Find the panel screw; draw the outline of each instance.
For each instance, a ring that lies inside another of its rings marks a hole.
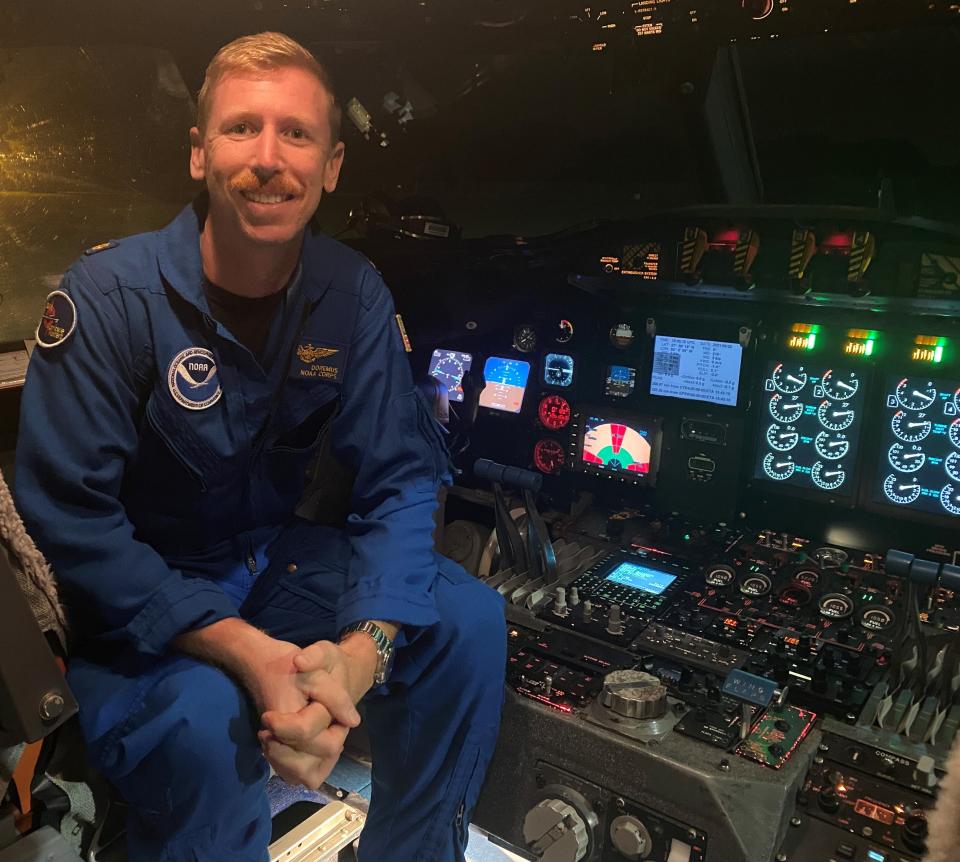
[[[784,853],[778,853],[776,857],[776,862],[788,862],[788,856]]]
[[[727,773],[730,769],[730,763],[726,758],[720,761],[718,768],[722,771]]]
[[[50,721],[56,719],[62,714],[65,703],[63,697],[57,692],[51,691],[44,694],[40,700],[39,709],[39,713],[41,718],[46,721]]]
[[[790,821],[791,826],[797,827],[802,824],[802,819],[798,816],[794,816]]]
[[[296,572],[298,569],[297,563],[291,562],[286,566],[287,572],[292,573]]]
[[[618,810],[625,810],[625,801],[620,797],[615,798],[615,804]]]

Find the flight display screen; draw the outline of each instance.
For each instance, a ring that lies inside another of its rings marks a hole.
[[[655,339],[650,394],[661,396],[700,401],[735,407],[737,401],[743,348],[739,343],[713,341],[672,336],[657,335]]]
[[[574,357],[567,354],[555,353],[547,353],[544,361],[543,372],[543,381],[544,385],[566,388],[572,385],[574,378],[575,362]]]
[[[478,401],[480,406],[499,411],[514,413],[520,413],[530,371],[530,363],[522,360],[491,356],[487,358],[484,367],[485,386]]]
[[[464,397],[462,386],[463,377],[470,369],[472,362],[472,354],[443,349],[437,349],[433,351],[429,367],[427,372],[446,385],[450,401],[462,402]]]
[[[841,495],[852,495],[855,488],[854,469],[864,413],[865,382],[860,371],[842,366],[775,360],[768,364],[764,381],[764,397],[761,402],[755,477],[784,485]]]
[[[581,458],[586,466],[605,473],[626,471],[631,474],[642,476],[650,474],[654,432],[640,423],[589,415],[585,420],[585,429]]]
[[[661,595],[677,577],[665,572],[632,562],[622,562],[607,574],[603,580],[628,586],[653,595]]]
[[[625,398],[630,396],[634,392],[636,377],[636,369],[630,366],[616,365],[610,365],[607,369],[605,388],[605,395],[610,397]]]
[[[960,519],[960,381],[898,375],[888,379],[885,384],[880,457],[880,464],[875,479],[873,497],[876,502],[909,510]]]

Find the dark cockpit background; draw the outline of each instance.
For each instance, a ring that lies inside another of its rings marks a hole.
[[[950,4],[857,2],[695,3],[560,3],[536,1],[331,3],[324,0],[258,0],[226,3],[150,2],[32,3],[10,0],[0,52],[0,342],[29,337],[41,298],[79,251],[103,240],[160,226],[196,191],[186,172],[187,135],[204,66],[216,47],[239,33],[281,28],[304,41],[333,69],[344,105],[356,98],[371,118],[366,137],[349,118],[343,123],[349,152],[340,190],[321,206],[320,221],[332,233],[344,231],[365,197],[429,199],[469,236],[548,233],[593,219],[630,218],[679,206],[715,202],[876,206],[885,179],[888,206],[900,214],[950,220],[960,188],[960,119],[950,107],[949,85],[960,77],[960,25],[950,24]],[[753,137],[732,153],[729,142],[717,141],[717,117],[732,107],[710,103],[709,87],[719,48],[734,77],[743,121]]]

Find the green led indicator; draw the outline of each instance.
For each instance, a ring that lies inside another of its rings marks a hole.
[[[806,349],[810,350],[814,349],[816,341],[816,333],[811,333],[808,337],[807,341],[807,345]]]
[[[874,348],[874,341],[875,340],[871,339],[866,342],[865,353],[866,356],[871,356],[873,352]]]
[[[943,356],[943,345],[939,344],[935,349],[934,353],[933,362],[936,363],[941,363]]]

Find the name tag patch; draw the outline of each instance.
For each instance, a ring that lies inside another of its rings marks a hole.
[[[297,347],[293,374],[298,377],[305,378],[312,378],[334,382],[338,382],[342,379],[343,353],[343,348],[335,345],[320,344],[309,340],[302,340]]]
[[[169,367],[167,377],[169,391],[178,404],[190,410],[200,410],[207,409],[218,401],[222,394],[214,354],[209,350],[196,346],[185,349],[175,356]]]

